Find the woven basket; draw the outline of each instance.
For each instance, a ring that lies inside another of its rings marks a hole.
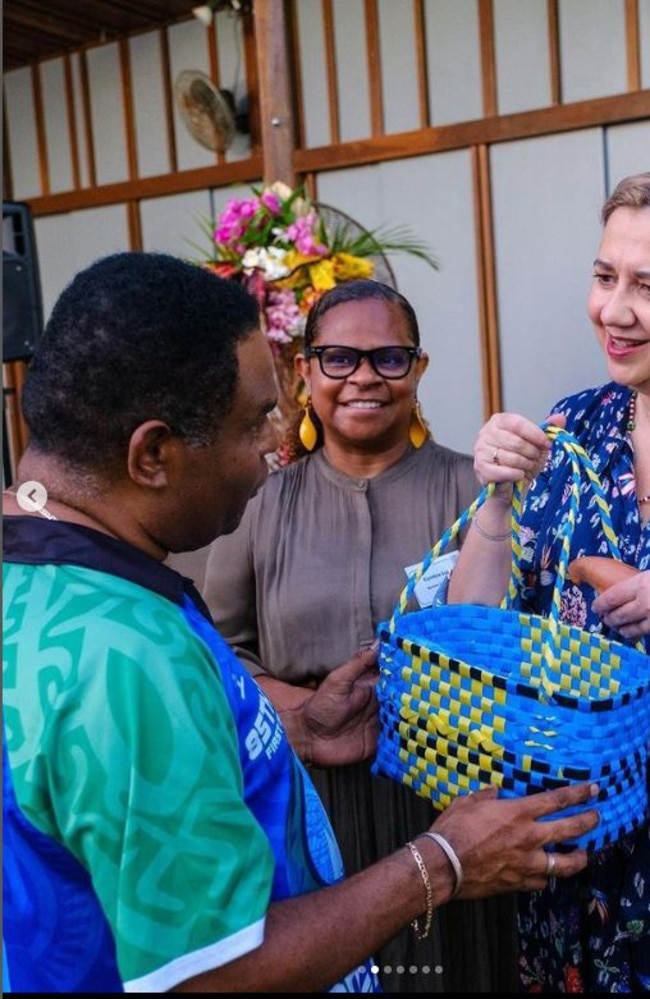
[[[416,584],[434,560],[475,514],[495,488],[491,483],[445,533],[408,581],[391,619],[378,626],[380,675],[378,686],[380,732],[373,771],[403,782],[442,811],[455,796],[494,784],[504,796],[524,795],[581,781],[597,782],[600,826],[572,843],[595,850],[638,827],[648,817],[648,753],[650,749],[650,659],[642,651],[559,621],[561,597],[567,574],[571,537],[579,504],[581,476],[588,475],[612,557],[620,558],[607,502],[591,460],[573,436],[545,423],[544,428],[571,460],[572,492],[550,613],[547,617],[512,610],[519,584],[521,489],[514,486],[512,517],[512,569],[508,591],[500,608],[454,604],[405,613]],[[573,808],[577,811],[592,807],[592,803]]]

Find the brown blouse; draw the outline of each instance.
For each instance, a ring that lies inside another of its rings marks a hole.
[[[428,440],[419,450],[410,449],[402,460],[372,479],[355,479],[333,470],[321,450],[271,474],[263,489],[249,504],[238,531],[215,540],[208,555],[203,593],[220,632],[234,647],[253,675],[265,672],[297,685],[318,679],[350,658],[363,642],[373,638],[377,624],[391,616],[407,580],[405,567],[421,561],[444,532],[479,492],[471,458]]]

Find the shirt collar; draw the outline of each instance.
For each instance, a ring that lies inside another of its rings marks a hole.
[[[211,614],[192,580],[125,541],[82,525],[18,515],[3,517],[3,557],[5,562],[35,565],[50,564],[73,565],[119,576],[154,592],[179,605],[184,602],[184,596],[188,595],[208,620],[212,621]]]

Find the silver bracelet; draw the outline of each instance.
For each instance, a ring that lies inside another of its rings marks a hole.
[[[480,526],[477,514],[475,514],[472,520],[472,524],[476,529],[480,536],[490,541],[500,542],[510,538],[512,533],[510,529],[505,533],[501,534],[493,534],[486,531]]]
[[[461,863],[450,843],[440,834],[435,832],[425,832],[420,835],[426,836],[434,840],[443,851],[448,859],[453,869],[455,877],[455,884],[451,898],[455,897],[459,892],[463,883],[463,871]]]

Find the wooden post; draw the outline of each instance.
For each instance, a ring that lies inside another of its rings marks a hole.
[[[288,39],[285,0],[255,0],[253,11],[255,22],[255,39],[257,58],[261,139],[264,169],[263,183],[270,184],[278,180],[283,181],[291,187],[295,186],[296,180],[292,162],[295,137],[290,86]]]
[[[20,406],[21,394],[27,368],[27,361],[18,360],[3,363],[2,367],[3,383],[3,486],[11,485],[15,479],[17,467],[27,444],[28,434],[28,428],[22,416]]]

